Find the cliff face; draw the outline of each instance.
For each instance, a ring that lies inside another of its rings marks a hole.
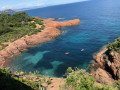
[[[15,41],[9,44],[4,50],[0,51],[0,65],[1,65],[6,61],[4,60],[8,59],[13,56],[20,53],[22,51],[29,47],[30,47],[39,43],[43,43],[51,40],[54,40],[54,38],[62,34],[63,31],[60,31],[59,28],[62,27],[70,26],[79,24],[80,22],[80,20],[78,19],[67,21],[65,22],[53,21],[53,19],[44,19],[45,25],[45,29],[38,33],[30,36],[27,35],[23,37],[22,38]],[[46,22],[47,21],[49,22]]]
[[[105,72],[111,77],[109,77],[106,79],[110,81],[108,83],[112,81],[108,79],[111,79],[109,78],[116,80],[120,79],[120,54],[114,51],[112,51],[108,50],[105,46],[105,48],[101,50],[98,54],[96,54],[94,58],[95,58],[97,62],[100,66],[100,69],[104,70],[103,71],[103,72],[99,72],[98,68],[94,74],[94,76],[97,76],[95,74],[97,73],[101,73],[101,75],[104,71]]]

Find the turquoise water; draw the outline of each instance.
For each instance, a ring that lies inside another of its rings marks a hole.
[[[26,11],[29,15],[34,16],[39,16],[45,18],[60,18],[57,20],[62,21],[70,20],[73,19],[78,18],[83,22],[79,25],[60,29],[66,32],[62,34],[62,35],[58,37],[53,41],[38,45],[35,47],[30,48],[26,51],[21,54],[21,55],[14,57],[10,64],[10,70],[14,71],[15,70],[28,72],[38,70],[40,74],[45,75],[53,76],[56,77],[60,77],[64,75],[65,71],[68,67],[78,67],[82,69],[85,69],[93,58],[93,54],[99,51],[102,47],[110,42],[113,42],[115,38],[119,37],[120,35],[120,0],[88,0],[90,1],[76,3],[63,5],[54,6],[42,8],[31,10]],[[65,53],[67,52],[71,52],[67,55]],[[83,53],[80,49],[84,49]]]

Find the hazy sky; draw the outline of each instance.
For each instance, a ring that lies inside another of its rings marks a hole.
[[[41,7],[53,5],[63,4],[75,2],[86,1],[88,0],[0,0],[0,10],[9,9],[14,9],[27,8],[37,6]]]

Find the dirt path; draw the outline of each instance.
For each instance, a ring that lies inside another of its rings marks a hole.
[[[64,79],[62,78],[50,78],[52,83],[53,84],[48,85],[47,90],[60,90],[60,86],[63,86],[64,84]]]

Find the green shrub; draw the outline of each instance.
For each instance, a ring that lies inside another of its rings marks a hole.
[[[66,85],[65,83],[67,90],[93,90],[94,88],[94,84],[95,80],[92,76],[92,75],[88,73],[84,70],[78,70],[80,69],[72,70],[71,70],[70,66],[67,71],[70,72],[68,76],[67,74],[67,78],[65,79]]]
[[[34,18],[34,20],[37,24],[42,25],[43,25],[43,24],[42,20],[41,20]]]
[[[52,83],[50,80],[47,80],[46,82],[48,85]]]
[[[41,28],[42,31],[45,27],[45,25],[42,25]]]
[[[118,52],[119,50],[120,52],[120,37],[116,39],[115,38],[115,42],[111,43],[108,44],[107,47],[109,50],[113,50]]]
[[[27,79],[24,79],[20,77],[19,76],[21,73],[23,76],[24,72],[19,73],[19,74],[18,76],[14,75],[10,73],[7,69],[3,68],[4,69],[0,69],[0,90],[15,90],[13,89],[18,90],[40,90],[40,88],[43,90],[44,90],[44,87],[41,86],[39,82],[32,81]],[[51,82],[47,80],[47,83],[49,83]],[[17,74],[18,74],[18,72],[16,72]]]
[[[114,82],[114,87],[115,87],[119,88],[117,89],[120,90],[120,80]]]
[[[61,90],[118,90],[118,88],[114,87],[116,88],[110,87],[112,86],[107,86],[107,85],[99,87],[95,86],[94,85],[95,81],[96,81],[92,76],[92,75],[88,73],[84,70],[80,70],[76,68],[73,70],[70,66],[67,70],[67,78],[65,80],[65,86],[63,86],[63,89],[60,85],[60,88],[62,88]]]
[[[4,68],[2,69],[0,69],[0,90],[34,90],[29,86],[28,86],[23,83],[22,84],[23,80],[21,78],[19,82],[19,80],[17,80],[16,79],[18,79],[16,76],[16,78],[15,80],[15,77],[6,69]]]
[[[0,43],[11,41],[12,42],[26,35],[30,35],[35,34],[38,32],[39,32],[44,29],[44,26],[42,20],[37,19],[33,17],[31,17],[25,12],[16,12],[16,13],[12,15],[8,14],[0,14]],[[39,29],[36,29],[36,25],[35,24],[37,23],[41,25],[43,26]],[[31,22],[34,21],[33,23]]]
[[[29,23],[29,26],[33,28],[37,28],[36,27],[35,23]]]
[[[11,77],[12,75],[7,69],[3,68],[1,69],[0,67],[0,76],[3,76],[4,75],[8,77]]]

